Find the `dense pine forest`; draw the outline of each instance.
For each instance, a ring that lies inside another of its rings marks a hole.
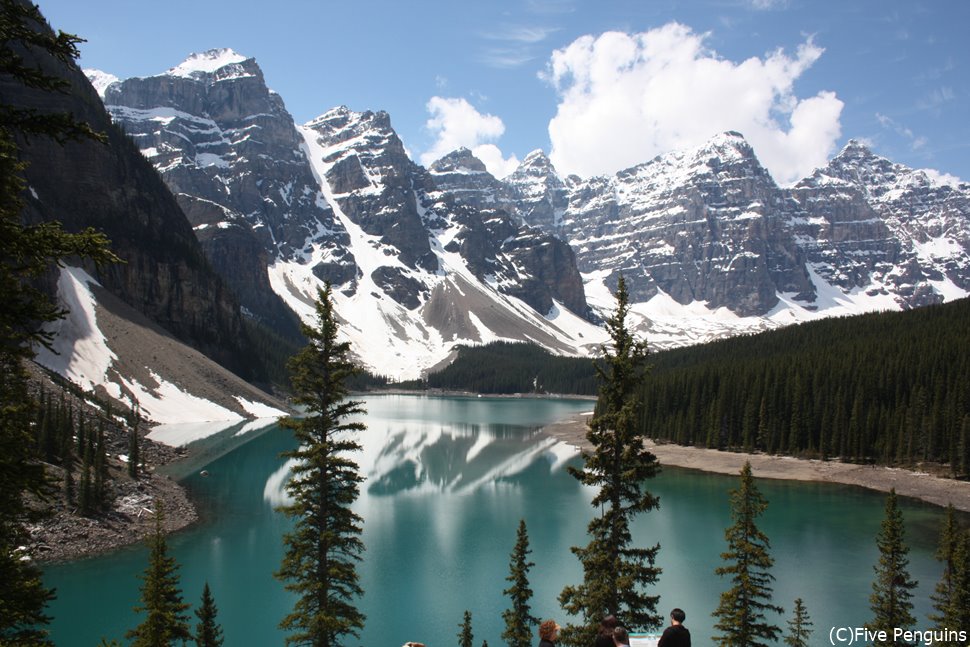
[[[851,318],[833,319],[656,355],[654,372],[647,383],[641,420],[651,436],[683,444],[895,465],[945,464],[952,476],[967,476],[970,464],[970,299],[901,313],[870,314]]]
[[[967,477],[970,471],[970,298],[901,313],[878,313],[816,322],[651,355],[652,370],[646,381],[640,423],[652,438],[690,445],[912,467],[939,465],[952,476]],[[430,388],[459,389],[488,393],[543,392],[590,394],[595,392],[594,368],[590,360],[556,357],[529,345],[500,343],[462,350],[454,364],[428,378]]]

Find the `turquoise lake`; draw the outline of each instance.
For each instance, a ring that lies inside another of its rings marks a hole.
[[[581,570],[569,547],[585,544],[592,494],[568,474],[564,466],[580,463],[574,450],[537,432],[539,426],[593,408],[590,401],[468,398],[377,395],[363,398],[367,412],[359,462],[365,479],[355,509],[363,516],[366,553],[358,568],[365,594],[358,604],[368,618],[360,638],[344,644],[396,647],[413,640],[435,647],[454,645],[464,610],[471,610],[476,645],[501,646],[509,559],[519,519],[526,519],[535,566],[530,573],[535,616],[566,621],[556,599],[563,586],[581,581]],[[184,598],[195,607],[207,580],[216,600],[227,647],[283,645],[284,634],[276,628],[294,601],[273,576],[282,558],[282,536],[291,524],[273,508],[281,502],[288,468],[278,454],[295,446],[290,433],[275,426],[243,435],[240,424],[199,445],[184,482],[198,503],[202,521],[170,538],[170,550],[179,563]],[[870,618],[868,599],[877,555],[874,541],[883,516],[885,495],[857,488],[824,484],[758,480],[770,504],[759,525],[771,539],[775,581],[774,602],[787,610],[776,622],[784,627],[796,596],[804,599],[814,624],[816,644],[827,643],[830,627],[859,627]],[[633,536],[645,547],[660,542],[659,564],[664,571],[655,589],[663,616],[675,605],[685,609],[695,645],[709,644],[713,622],[710,615],[727,584],[713,573],[725,548],[724,529],[729,523],[728,494],[738,479],[669,467],[647,487],[661,498],[661,508],[638,518]],[[47,567],[44,578],[59,596],[50,607],[52,637],[58,646],[95,646],[103,637],[120,639],[141,620],[131,609],[139,602],[140,575],[147,564],[147,549],[139,545],[102,557]],[[930,629],[926,616],[941,568],[933,558],[943,510],[903,499],[912,577],[920,581],[914,602],[919,629]]]

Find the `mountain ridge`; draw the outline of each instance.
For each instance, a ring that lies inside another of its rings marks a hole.
[[[790,187],[778,187],[741,133],[727,131],[690,150],[670,152],[607,177],[561,177],[543,151],[532,151],[506,179],[496,179],[467,148],[448,153],[425,169],[410,159],[386,112],[355,112],[341,105],[294,129],[301,134],[300,148],[317,181],[316,204],[334,214],[332,227],[318,220],[315,240],[297,225],[289,253],[263,244],[267,257],[254,260],[250,268],[266,267],[272,291],[305,319],[314,286],[327,279],[337,288],[338,306],[369,368],[399,377],[412,377],[448,357],[453,343],[534,337],[538,325],[542,345],[559,353],[582,354],[596,348],[603,333],[574,320],[565,331],[550,318],[567,311],[593,321],[612,308],[611,289],[622,272],[632,293],[634,327],[662,348],[823,317],[879,309],[903,309],[958,298],[970,290],[967,184],[955,187],[882,159],[854,139],[823,168]],[[211,50],[177,66],[195,82],[228,86],[260,83],[259,92],[270,96],[255,61],[229,50]],[[126,80],[107,86],[105,100],[116,119],[133,119],[111,103],[125,103]],[[484,324],[485,303],[497,304],[508,315]],[[155,164],[171,186],[179,181],[158,159]],[[468,288],[474,287],[476,306],[459,305]],[[902,204],[916,201],[924,210],[905,214]],[[249,114],[265,114],[249,105]],[[232,163],[221,169],[232,176]]]

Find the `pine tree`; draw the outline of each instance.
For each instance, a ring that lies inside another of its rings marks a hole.
[[[197,647],[220,647],[223,643],[222,630],[220,625],[216,622],[217,608],[207,581],[204,586],[200,607],[194,612],[199,621],[196,626],[195,641]]]
[[[794,609],[792,618],[788,622],[789,631],[784,640],[785,644],[791,647],[809,647],[813,624],[801,598],[797,598],[794,602]]]
[[[473,647],[472,616],[471,612],[468,610],[464,610],[463,622],[458,625],[460,630],[457,635],[459,643],[459,647]]]
[[[162,502],[156,501],[155,528],[148,541],[150,551],[148,567],[140,578],[143,582],[141,589],[141,604],[133,609],[137,612],[146,612],[146,618],[139,626],[127,633],[126,637],[132,640],[131,647],[167,647],[175,641],[189,641],[191,637],[186,611],[190,606],[183,602],[179,584],[178,565],[175,559],[168,554],[168,547],[163,528],[164,514]]]
[[[90,459],[90,452],[86,449],[83,455],[82,460],[80,480],[78,495],[78,511],[81,515],[86,516],[90,515],[93,511],[94,507],[94,497],[93,488],[91,480]]]
[[[346,380],[359,370],[349,360],[350,343],[337,341],[338,329],[329,284],[325,290],[318,290],[316,327],[304,325],[300,328],[310,343],[289,361],[289,366],[295,402],[306,410],[306,417],[285,419],[282,424],[293,430],[300,447],[283,455],[296,461],[287,488],[293,502],[279,509],[295,520],[295,528],[285,536],[285,554],[277,577],[286,582],[285,588],[298,596],[295,608],[280,624],[281,628],[292,633],[286,639],[287,644],[309,644],[318,647],[337,645],[340,635],[358,635],[365,617],[354,605],[354,599],[361,595],[356,566],[365,547],[360,539],[362,520],[351,508],[359,493],[360,477],[357,464],[347,456],[361,449],[354,434],[365,429],[364,423],[348,420],[363,411],[359,402],[347,399]]]
[[[62,317],[64,313],[33,283],[52,266],[71,256],[86,257],[99,262],[111,260],[106,238],[90,230],[70,235],[56,222],[25,227],[21,220],[25,186],[15,138],[32,136],[49,137],[61,142],[94,134],[91,128],[65,113],[44,113],[9,104],[0,96],[0,294],[4,295],[0,316],[0,473],[3,477],[0,500],[0,644],[49,644],[43,626],[49,621],[44,609],[54,594],[43,586],[39,569],[19,547],[28,544],[25,525],[35,515],[26,502],[36,496],[47,497],[53,493],[43,467],[33,456],[34,441],[30,430],[36,404],[28,391],[24,361],[33,358],[35,344],[49,344],[53,337],[39,326]],[[38,55],[56,63],[72,64],[78,55],[76,36],[48,31],[38,8],[33,3],[14,0],[0,0],[0,75],[3,83],[42,92],[69,92],[69,83],[29,64],[24,55]]]
[[[931,596],[937,613],[929,615],[929,619],[940,628],[947,628],[946,617],[956,591],[957,580],[956,565],[957,550],[962,539],[960,529],[957,523],[954,507],[950,503],[946,510],[946,514],[939,541],[936,557],[943,565],[943,572],[941,578],[936,587],[935,593]]]
[[[574,645],[591,643],[595,638],[599,621],[606,615],[622,617],[630,630],[658,627],[662,618],[655,612],[659,596],[648,596],[643,588],[656,583],[661,570],[654,565],[660,544],[647,548],[634,547],[630,525],[635,515],[659,507],[659,500],[644,488],[644,481],[656,475],[660,468],[656,457],[644,447],[646,433],[638,423],[641,387],[648,369],[646,343],[635,338],[625,325],[629,307],[625,281],[621,275],[617,289],[617,309],[605,323],[612,345],[604,350],[604,358],[596,367],[600,385],[596,407],[586,436],[593,448],[592,455],[584,453],[585,467],[569,471],[585,485],[600,488],[591,503],[600,512],[588,525],[589,545],[571,548],[583,565],[584,581],[580,585],[564,587],[558,599],[569,615],[582,617],[582,625],[566,625],[561,634],[561,642]],[[643,545],[645,539],[640,536],[636,544]]]
[[[139,435],[138,435],[141,419],[139,406],[136,403],[133,408],[128,438],[128,456],[127,471],[129,476],[136,480],[139,476],[139,463],[140,459],[139,442]]]
[[[107,495],[106,482],[108,478],[106,451],[104,437],[104,427],[102,422],[99,427],[97,437],[94,454],[94,462],[93,466],[94,478],[92,490],[93,494],[94,506],[97,511],[102,512],[107,508]]]
[[[905,534],[902,514],[898,507],[896,492],[892,489],[887,498],[885,516],[877,537],[879,559],[874,568],[876,576],[872,586],[873,592],[870,596],[870,602],[874,617],[866,626],[873,631],[886,631],[891,639],[895,628],[908,629],[914,625],[915,619],[912,614],[912,591],[917,587],[917,582],[910,579],[907,569],[908,563],[908,549],[903,538]],[[877,645],[901,644],[890,641],[874,643]]]
[[[961,627],[970,626],[970,532],[961,529],[957,523],[954,507],[949,505],[941,533],[940,541],[936,556],[943,565],[943,573],[933,596],[935,613],[930,615],[930,619],[938,629],[945,630]],[[946,633],[944,639],[935,643],[945,646],[961,646],[965,644],[949,639],[954,637]]]
[[[510,556],[510,572],[506,579],[511,585],[502,592],[509,596],[512,606],[502,613],[506,628],[501,636],[509,647],[530,647],[533,635],[532,628],[540,621],[531,614],[530,600],[533,594],[529,582],[528,573],[535,564],[527,559],[530,552],[526,522],[522,518],[518,527],[516,543]]]
[[[954,570],[953,579],[954,583],[951,601],[944,614],[943,619],[946,627],[951,628],[957,627],[962,628],[970,627],[970,531],[965,530],[961,533],[954,552]],[[964,647],[966,643],[960,643]]]
[[[740,473],[740,487],[731,493],[731,517],[734,523],[724,532],[729,549],[720,556],[728,565],[715,568],[716,575],[731,577],[731,588],[721,594],[719,606],[712,615],[718,619],[714,627],[721,633],[713,640],[723,647],[751,647],[762,646],[775,641],[780,631],[779,627],[768,622],[765,616],[766,612],[782,613],[784,609],[770,603],[774,577],[769,572],[774,560],[769,554],[770,544],[766,535],[757,528],[756,519],[766,510],[768,503],[755,485],[750,464],[746,462]]]

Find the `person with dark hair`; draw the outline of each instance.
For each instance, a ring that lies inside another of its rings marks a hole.
[[[613,631],[613,640],[615,647],[629,647],[629,635],[626,629],[621,626],[616,626]]]
[[[613,636],[613,630],[620,624],[614,615],[608,615],[600,622],[599,633],[595,642],[594,647],[614,647]]]
[[[558,639],[558,634],[560,627],[554,620],[548,619],[541,623],[539,629],[539,634],[540,640],[539,647],[555,647],[556,640]]]
[[[682,624],[686,618],[685,612],[679,608],[675,608],[670,613],[671,625],[663,633],[658,643],[658,647],[691,647],[691,639],[689,630]]]

